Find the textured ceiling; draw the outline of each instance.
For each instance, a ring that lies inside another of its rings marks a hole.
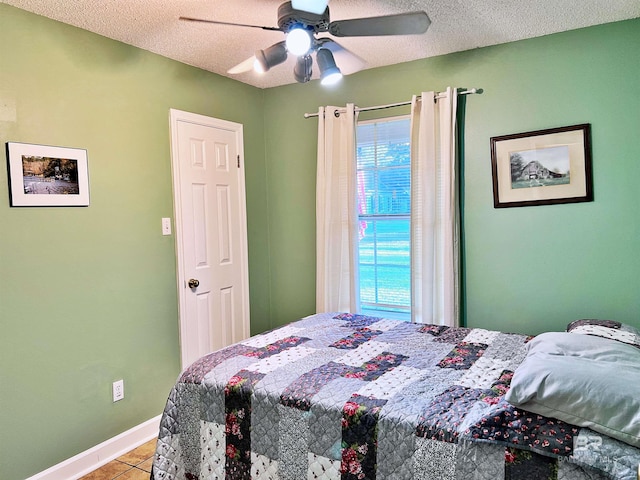
[[[178,21],[178,16],[190,16],[229,22],[271,26],[277,26],[277,10],[282,0],[0,0],[4,3],[72,25],[155,53],[188,64],[262,88],[294,83],[292,59],[262,75],[252,72],[230,76],[227,70],[252,56],[255,50],[264,48],[283,39],[283,33],[249,28]],[[338,43],[366,61],[365,69],[549,34],[593,25],[640,17],[640,0],[339,0],[332,0],[329,4],[332,20],[366,17],[420,10],[426,11],[433,22],[425,34],[416,36],[341,38]]]

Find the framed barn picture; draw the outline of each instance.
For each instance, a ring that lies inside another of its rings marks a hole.
[[[501,136],[490,138],[493,182],[494,207],[499,208],[584,202],[593,201],[590,124],[576,125]]]

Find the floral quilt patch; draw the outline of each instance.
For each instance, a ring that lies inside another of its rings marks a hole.
[[[266,375],[263,374],[242,370],[229,380],[225,388],[225,432],[226,446],[225,451],[227,472],[233,472],[239,478],[250,478],[251,464],[251,401],[253,386]]]
[[[462,342],[457,344],[449,354],[437,364],[438,367],[445,368],[450,368],[458,370],[462,370],[469,369],[475,362],[479,358],[483,355],[487,347],[487,344],[477,344]]]
[[[366,327],[361,327],[363,328],[359,328],[349,336],[336,341],[329,346],[340,349],[354,349],[373,338],[381,334],[383,332],[376,330],[372,330]]]
[[[475,439],[489,440],[522,447],[529,450],[535,450],[549,454],[566,456],[572,454],[574,437],[579,434],[579,428],[559,420],[517,409],[500,398],[490,415],[485,416],[477,423],[469,428],[465,433]]]
[[[436,337],[440,335],[444,332],[448,330],[449,330],[450,327],[442,325],[438,325],[428,324],[419,328],[418,332],[423,333],[427,333],[432,335]]]
[[[502,397],[506,394],[509,389],[510,384],[513,377],[514,372],[509,370],[504,370],[497,381],[493,383],[490,389],[480,397],[482,401],[490,405],[494,405],[498,403]]]
[[[463,341],[463,340],[472,330],[472,329],[461,327],[457,328],[448,328],[447,330],[443,330],[433,341],[439,343],[456,344]]]
[[[283,351],[297,346],[310,340],[309,338],[291,336],[259,348],[252,349],[242,354],[246,356],[258,358],[263,358],[275,355]]]
[[[353,480],[372,479],[376,477],[378,418],[381,409],[387,401],[358,395],[357,394],[344,404],[342,422],[342,459],[340,471],[342,480]]]
[[[393,369],[402,363],[407,357],[400,354],[395,354],[388,352],[382,352],[371,359],[359,367],[349,369],[344,375],[347,378],[355,378],[367,381],[371,381],[375,380],[387,372]]]

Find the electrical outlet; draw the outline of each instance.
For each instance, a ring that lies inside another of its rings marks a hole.
[[[113,398],[113,402],[116,402],[123,399],[124,397],[124,383],[122,379],[117,381],[113,382],[112,388]]]

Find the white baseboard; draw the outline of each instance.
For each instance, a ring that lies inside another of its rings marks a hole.
[[[25,480],[76,480],[122,455],[158,436],[161,414],[110,439],[31,477]]]

